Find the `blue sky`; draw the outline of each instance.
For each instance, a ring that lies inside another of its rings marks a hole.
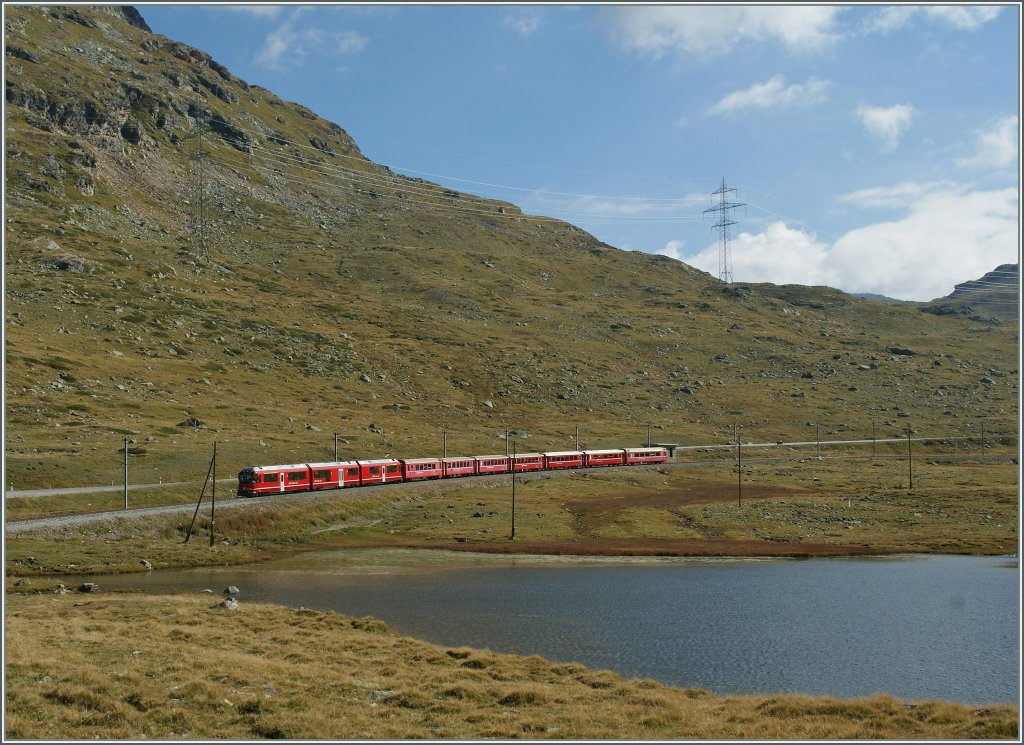
[[[818,284],[912,300],[930,300],[1019,256],[1020,6],[720,6],[632,5],[168,6],[139,4],[138,8],[154,31],[206,51],[239,77],[317,112],[347,130],[367,157],[408,175],[422,177],[456,189],[513,202],[529,213],[562,218],[619,248],[667,254],[718,276],[718,244],[712,195],[726,179],[730,200],[746,204],[732,215],[732,268],[735,281]]]

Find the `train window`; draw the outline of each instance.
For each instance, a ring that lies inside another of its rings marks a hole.
[[[318,470],[313,472],[314,478],[324,480],[328,480],[330,477],[330,472],[326,470]]]
[[[390,465],[386,467],[386,472],[390,474],[395,473],[399,470],[397,465]]]
[[[348,468],[345,474],[349,477],[354,478],[358,477],[358,468]]]
[[[288,481],[292,482],[296,482],[304,480],[306,476],[305,472],[298,471],[294,472],[288,472]]]
[[[371,467],[370,468],[370,475],[374,476],[379,475],[380,475],[380,468],[375,466]]]
[[[268,473],[263,475],[263,483],[271,484],[274,483],[278,483],[278,473]]]

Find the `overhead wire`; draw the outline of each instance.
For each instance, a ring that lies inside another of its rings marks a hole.
[[[564,222],[564,219],[543,215],[500,213],[493,209],[480,209],[467,206],[447,205],[404,197],[400,199],[402,204],[413,204],[436,211],[448,213],[480,215],[494,218],[515,219],[524,219],[538,221]],[[614,224],[648,224],[652,222],[677,223],[687,221],[687,217],[669,218],[650,216],[626,216],[616,220]],[[290,184],[322,188],[325,181],[274,172],[274,177]],[[252,162],[233,160],[219,154],[211,157],[213,161],[229,167],[247,166],[256,167]],[[367,194],[366,188],[331,182],[330,187],[348,193]],[[608,215],[593,215],[552,209],[552,212],[568,217],[607,219]],[[376,188],[397,186],[392,182],[369,181]],[[446,197],[443,193],[432,191],[423,196],[432,196],[442,199]],[[356,175],[349,178],[360,178]],[[403,188],[405,184],[397,184]],[[394,199],[398,197],[388,197]]]
[[[379,188],[386,187],[414,193],[427,197],[443,198],[449,196],[439,192],[437,188],[410,183],[405,177],[373,173],[320,162],[314,166],[299,158],[283,154],[261,145],[250,146],[262,159],[262,164],[255,157],[245,162],[218,161],[225,165],[242,166],[286,167],[303,171],[317,177],[315,181],[302,178],[275,170],[275,177],[294,183],[312,186],[324,186],[323,177],[332,175],[337,178],[346,178],[363,182]],[[608,220],[608,224],[634,224],[652,222],[663,222],[676,223],[697,220],[696,216],[688,215],[665,216],[653,215],[610,215],[606,213],[596,214],[555,208],[550,211],[560,215]],[[489,210],[481,210],[465,207],[448,207],[448,211],[463,211],[508,217],[527,217],[541,220],[544,216],[504,214]],[[434,203],[411,200],[406,197],[404,201],[436,208]],[[331,183],[335,188],[346,189],[345,184]]]
[[[525,187],[474,180],[460,177],[423,171],[391,164],[376,164],[363,156],[352,156],[334,152],[333,156],[354,160],[371,165],[383,166],[395,171],[405,172],[463,183],[522,192],[547,194],[571,197],[614,200],[677,203],[682,199],[675,197],[671,198],[653,197],[636,197],[616,195],[584,194],[546,191],[535,187]],[[318,153],[324,155],[328,155],[323,149],[312,146],[288,141],[289,146]],[[256,134],[251,130],[239,129],[250,134]],[[250,147],[268,148],[261,145],[255,146],[249,143]]]

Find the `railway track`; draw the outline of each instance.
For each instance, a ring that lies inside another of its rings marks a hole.
[[[442,479],[438,480],[404,482],[248,498],[231,497],[217,498],[217,509],[237,509],[271,503],[275,504],[330,499],[336,498],[340,494],[357,498],[379,494],[382,490],[398,492],[410,490],[436,490],[462,483],[462,479]],[[5,521],[4,530],[8,535],[35,530],[55,529],[99,522],[181,513],[190,514],[196,509],[195,502],[134,508],[10,521]],[[735,465],[735,458],[700,459],[657,464],[657,468],[707,468]],[[784,456],[766,456],[743,459],[744,466],[799,460],[819,460],[815,457],[803,453]],[[567,474],[595,472],[593,468],[517,473],[517,480],[560,477]],[[923,453],[914,460],[942,462],[951,462],[967,460],[983,460],[976,454],[931,454]],[[861,455],[841,454],[821,456],[821,460],[904,460],[906,455]],[[32,496],[67,493],[84,493],[99,491],[121,490],[121,487],[80,487],[71,489],[31,490]],[[474,483],[491,483],[509,479],[509,474],[466,477]],[[986,455],[984,462],[1017,462],[1016,455]],[[605,467],[615,471],[649,470],[651,465]]]

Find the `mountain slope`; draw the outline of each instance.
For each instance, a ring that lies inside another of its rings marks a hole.
[[[943,298],[936,299],[927,304],[925,310],[939,314],[958,314],[972,316],[978,321],[980,316],[1003,319],[1017,319],[1019,312],[1019,270],[1017,264],[1005,264],[997,267],[977,280],[972,280],[956,285],[953,293]]]
[[[214,439],[230,466],[333,457],[332,432],[341,432],[341,456],[441,453],[441,428],[449,429],[449,453],[502,450],[504,429],[519,431],[520,450],[569,448],[579,425],[583,446],[637,444],[651,423],[659,440],[702,442],[728,439],[734,422],[752,439],[804,435],[820,418],[824,432],[869,433],[873,422],[888,430],[963,433],[989,420],[988,431],[1016,429],[1017,341],[1016,325],[921,313],[917,305],[889,307],[826,288],[724,285],[708,275],[666,257],[616,250],[566,222],[523,216],[517,207],[398,175],[365,159],[344,129],[235,76],[207,54],[149,32],[142,17],[114,8],[17,6],[6,8],[6,438],[8,474],[20,487],[119,477],[122,436],[131,438],[138,478],[203,473]]]

